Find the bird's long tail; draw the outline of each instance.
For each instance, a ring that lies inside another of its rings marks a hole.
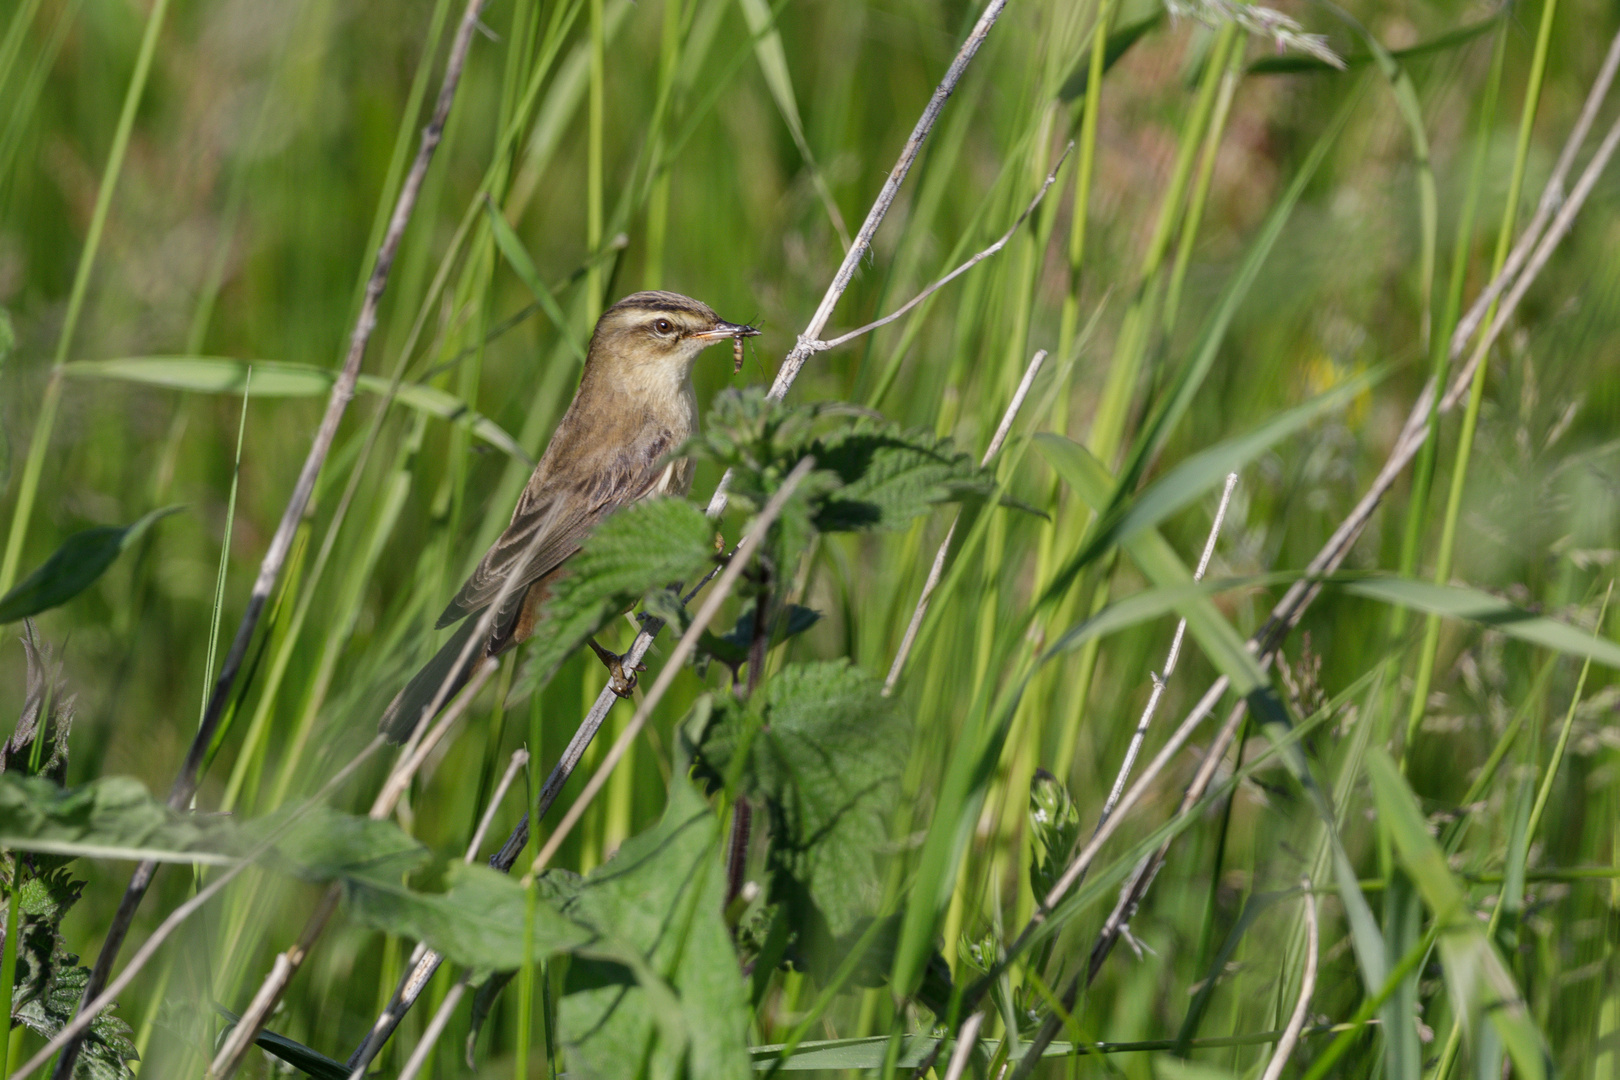
[[[379,721],[379,729],[389,742],[402,745],[427,717],[427,712],[439,690],[449,679],[447,688],[440,698],[439,708],[443,708],[467,682],[477,662],[483,658],[485,649],[474,647],[465,661],[461,660],[461,653],[480,619],[476,613],[465,619],[446,643],[416,674],[390,703]]]

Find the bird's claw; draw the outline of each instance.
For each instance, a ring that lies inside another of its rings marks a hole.
[[[593,641],[589,643],[609,672],[608,686],[619,698],[630,698],[637,684],[637,673],[646,671],[646,666],[640,663],[627,667],[624,662],[626,657],[611,652]]]

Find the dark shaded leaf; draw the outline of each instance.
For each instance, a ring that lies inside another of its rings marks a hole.
[[[61,921],[80,896],[85,883],[71,878],[65,869],[59,868],[25,877],[19,895],[19,926],[16,938],[17,962],[12,1001],[12,1024],[21,1024],[46,1039],[56,1034],[76,1013],[90,974],[88,969],[77,965],[80,957],[66,950],[60,931]],[[129,1025],[115,1015],[113,1003],[92,1021],[73,1073],[76,1080],[127,1080],[134,1075],[126,1062],[137,1059]]]
[[[696,715],[683,734],[695,749],[699,775],[716,785],[736,776],[738,794],[763,800],[770,814],[770,900],[785,904],[803,946],[823,933],[835,939],[847,936],[878,904],[878,883],[874,853],[887,839],[886,822],[894,806],[905,756],[907,726],[875,678],[844,661],[787,665],[749,703],[730,696],[716,697],[707,715]]]
[[[352,1071],[345,1065],[301,1043],[266,1029],[254,1038],[255,1044],[268,1053],[318,1080],[346,1080]],[[216,1004],[215,1009],[230,1021],[229,1027],[233,1027],[240,1019],[238,1015]]]
[[[0,624],[11,622],[63,604],[94,583],[116,559],[118,555],[136,541],[152,523],[182,508],[172,506],[150,512],[130,525],[122,527],[105,526],[88,529],[72,535],[41,565],[0,600]]]

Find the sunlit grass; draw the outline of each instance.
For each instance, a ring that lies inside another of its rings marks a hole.
[[[1097,638],[1037,669],[1038,653],[1091,613],[1152,586],[1151,570],[1111,546],[1065,577],[1097,518],[1027,438],[1052,431],[1086,446],[1110,474],[1137,465],[1141,488],[1195,454],[1376,368],[1378,382],[1244,465],[1210,579],[1302,568],[1367,486],[1452,329],[1527,217],[1615,28],[1612,10],[1550,1],[1437,50],[1402,54],[1487,14],[1379,3],[1352,12],[1393,58],[1313,8],[1299,14],[1353,62],[1349,72],[1266,73],[1270,43],[1188,20],[1155,23],[1114,64],[1094,26],[1140,28],[1151,4],[1012,3],[945,113],[828,330],[838,332],[887,312],[1007,229],[1073,138],[1056,186],[1005,249],[889,327],[810,360],[791,400],[851,400],[982,453],[1034,350],[1052,353],[997,465],[1014,507],[969,513],[898,693],[914,726],[880,910],[907,920],[892,976],[920,976],[936,945],[962,985],[961,942],[1011,942],[1035,908],[1026,802],[1036,768],[1057,772],[1090,834],[1175,627],[1171,614]],[[165,793],[319,415],[312,401],[62,375],[78,361],[189,355],[334,367],[433,93],[459,4],[283,0],[267,8],[26,0],[0,19],[0,295],[19,341],[0,369],[0,506],[7,517],[0,594],[82,527],[130,522],[170,502],[187,506],[40,629],[62,645],[79,706],[68,783],[126,773]],[[768,380],[806,321],[978,6],[700,0],[494,2],[392,276],[365,368],[378,385],[426,386],[482,414],[532,460],[573,392],[581,343],[605,303],[642,286],[678,289],[765,329],[736,378],[718,349],[699,366],[698,396]],[[1332,1075],[1457,1076],[1474,1067],[1436,951],[1429,882],[1413,880],[1368,781],[1369,756],[1392,752],[1564,1075],[1620,1076],[1620,975],[1612,926],[1620,907],[1620,773],[1611,672],[1457,620],[1423,619],[1330,589],[1286,643],[1275,687],[1296,722],[1343,698],[1302,743],[1359,876],[1397,981],[1366,986],[1335,886],[1329,836],[1295,777],[1268,761],[1182,833],[1131,932],[1078,1002],[1072,1030],[1103,1041],[1236,1038],[1283,1027],[1306,964],[1302,905],[1271,895],[1311,877],[1324,930],[1311,1023],[1422,1014],[1395,1054],[1378,1033],[1306,1035],[1289,1076],[1333,1051]],[[436,644],[432,620],[507,518],[530,464],[461,424],[371,391],[355,399],[281,579],[196,805],[256,817],[309,793],[370,738],[383,703]],[[1446,418],[1347,565],[1480,588],[1595,633],[1617,550],[1613,423],[1620,398],[1620,281],[1612,178],[1601,185],[1476,382],[1465,416]],[[120,998],[153,1076],[197,1075],[224,1005],[238,1011],[309,910],[310,888],[252,869]],[[494,820],[497,835],[517,825],[602,682],[588,655],[525,700],[504,671],[409,792],[396,819],[441,856],[458,859],[512,750],[527,744],[536,764]],[[789,585],[823,620],[783,650],[793,660],[842,657],[886,673],[953,510],[891,535],[824,537]],[[324,937],[270,1027],[344,1060],[385,1002],[414,945],[339,922]],[[585,871],[660,818],[679,719],[720,673],[680,675],[646,733],[554,860]],[[809,974],[772,974],[749,1037],[759,1044],[928,1031],[936,1018],[880,986],[831,994]],[[557,972],[531,964],[501,998],[478,1040],[479,1076],[546,1075]],[[1011,969],[1002,1001],[1039,1009],[1085,964],[1113,888],[1067,923],[1045,967]],[[1124,873],[1127,854],[1169,819],[1199,757],[1185,752],[1127,819],[1093,875]],[[67,926],[77,952],[92,957],[127,877],[124,863],[79,861],[90,886]],[[1143,755],[1153,752],[1221,669],[1189,640]],[[1176,1075],[1173,1053],[1142,1051],[1043,1064],[1041,1075]],[[1203,546],[1219,484],[1157,526],[1186,565]],[[1283,585],[1221,591],[1212,602],[1239,635],[1254,632]],[[377,1063],[397,1071],[456,974],[445,970]],[[1187,1050],[1199,1066],[1256,1075],[1271,1053],[1267,1041]],[[1146,450],[1143,432],[1195,360],[1211,366],[1176,422]],[[195,887],[192,873],[168,867],[142,909],[133,942]],[[1203,338],[1245,259],[1269,234],[1275,242],[1219,335]],[[465,1005],[436,1049],[434,1076],[464,1076]],[[23,700],[20,650],[0,649],[0,700]],[[1221,777],[1270,747],[1256,719]],[[342,798],[363,814],[382,771],[377,765]],[[575,798],[608,744],[598,738],[561,800]],[[515,268],[498,219],[532,260],[533,281]],[[982,1035],[1006,1041],[1008,1015],[992,1007]],[[13,1063],[43,1043],[14,1033]],[[702,469],[693,496],[705,499],[720,476]]]

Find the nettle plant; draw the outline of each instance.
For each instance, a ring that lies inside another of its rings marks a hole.
[[[248,821],[179,815],[128,779],[106,778],[66,791],[45,775],[0,774],[0,838],[18,854],[29,880],[19,894],[25,919],[14,1017],[50,1037],[71,1017],[88,974],[61,945],[56,925],[81,888],[61,868],[75,852],[221,865],[214,887],[250,863],[340,888],[349,918],[423,944],[460,968],[473,993],[469,1061],[496,999],[520,971],[548,979],[544,1018],[571,1076],[749,1076],[749,1026],[776,970],[792,966],[834,989],[880,985],[890,968],[898,927],[896,914],[880,912],[882,857],[909,747],[908,722],[878,677],[846,661],[790,660],[790,642],[819,618],[794,595],[795,572],[823,535],[900,529],[943,502],[980,507],[997,491],[990,475],[947,441],[845,405],[786,406],[752,391],[722,393],[686,454],[728,469],[730,507],[750,550],[724,555],[714,521],[687,499],[665,498],[628,507],[596,529],[547,603],[548,634],[538,634],[513,693],[538,691],[572,650],[631,607],[694,643],[687,659],[712,686],[678,725],[665,809],[659,820],[587,875],[538,864],[520,879],[462,862],[438,864],[382,812],[358,818],[321,803],[348,768],[315,799]],[[74,1072],[85,1077],[129,1076],[129,1030],[107,1010],[96,1021]],[[686,604],[722,565],[746,557],[735,578],[736,618],[724,632],[696,624]],[[349,1067],[319,1050],[265,1031],[259,1046],[311,1076],[348,1076]],[[948,969],[937,956],[917,1000],[937,1008],[949,998]],[[58,721],[56,748],[39,773],[58,766],[66,724]],[[18,747],[44,746],[31,726],[17,735]]]

